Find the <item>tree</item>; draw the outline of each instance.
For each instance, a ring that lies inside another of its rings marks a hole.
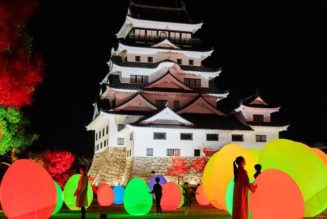
[[[205,167],[207,162],[208,162],[209,158],[207,156],[203,156],[203,157],[197,159],[193,161],[192,166],[191,164],[191,168],[198,172],[203,172],[203,171]]]
[[[187,163],[185,158],[179,157],[175,156],[177,157],[173,157],[171,161],[171,166],[167,171],[167,175],[171,176],[175,176],[177,177],[178,185],[179,183],[179,178],[181,174],[184,174],[188,172],[189,170],[189,165]]]

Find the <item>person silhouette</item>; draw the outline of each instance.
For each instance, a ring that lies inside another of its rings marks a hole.
[[[260,164],[256,164],[254,167],[256,171],[256,174],[255,172],[254,177],[255,179],[260,175],[262,167]]]
[[[248,219],[248,190],[249,190],[254,193],[257,187],[256,185],[252,184],[249,183],[249,179],[246,171],[244,168],[245,164],[246,164],[245,160],[242,156],[238,156],[233,163],[234,175],[234,185],[233,202],[233,206],[232,219]]]
[[[160,204],[162,196],[162,186],[160,184],[160,178],[158,177],[156,177],[155,180],[156,183],[155,183],[151,192],[149,193],[152,194],[154,193],[155,195],[156,209],[157,215],[162,213],[161,210],[161,206]]]
[[[191,196],[192,192],[189,187],[189,183],[188,182],[184,182],[183,187],[184,204],[185,208],[184,213],[186,215],[190,214],[189,213],[191,202]]]
[[[80,166],[79,170],[81,175],[79,179],[78,186],[74,193],[75,196],[77,196],[76,202],[76,206],[81,208],[81,218],[84,219],[86,218],[86,213],[85,208],[88,204],[87,196],[88,182],[88,177],[86,173],[86,169],[85,166]]]

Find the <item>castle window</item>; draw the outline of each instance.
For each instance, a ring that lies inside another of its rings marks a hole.
[[[130,141],[133,141],[133,133],[130,133]]]
[[[126,125],[124,124],[118,124],[118,128],[117,126],[118,132],[126,127]]]
[[[107,124],[106,129],[106,134],[108,134],[109,130],[109,126]]]
[[[158,140],[166,140],[166,133],[162,132],[154,132],[153,135],[153,139]]]
[[[206,134],[206,140],[209,141],[218,141],[219,139],[219,135],[217,134]]]
[[[243,142],[244,140],[243,139],[243,135],[235,134],[233,134],[232,137],[232,141],[236,141]]]
[[[104,148],[107,144],[107,140],[105,140],[104,143]]]
[[[180,156],[180,149],[167,149],[167,156]]]
[[[100,148],[102,148],[102,141],[100,144]]]
[[[184,79],[184,83],[189,86],[192,87],[201,87],[201,79],[185,78]]]
[[[120,145],[124,145],[124,138],[117,138],[117,144]]]
[[[96,148],[96,150],[99,150],[99,145],[97,143]]]
[[[266,135],[256,135],[256,142],[266,142],[267,140],[267,139]]]
[[[156,100],[155,102],[157,107],[158,106],[160,108],[164,108],[166,106],[167,102],[167,100]]]
[[[177,59],[177,64],[181,65],[182,63],[182,59]]]
[[[164,31],[159,31],[159,35],[160,39],[166,39],[168,35],[168,32]]]
[[[138,75],[130,75],[130,83],[141,83],[145,84],[148,83],[148,76]]]
[[[99,131],[99,140],[101,137],[101,131]]]
[[[180,140],[192,140],[193,138],[193,137],[192,133],[181,133],[180,136]]]
[[[126,157],[131,157],[131,149],[130,149],[126,151]]]
[[[141,61],[141,57],[139,56],[135,56],[135,62],[140,62]]]
[[[146,156],[153,156],[153,148],[146,148]]]
[[[105,130],[105,128],[103,128],[102,131],[102,136],[104,136]]]
[[[194,149],[194,157],[199,157],[200,155],[200,151],[201,153],[200,149]]]
[[[96,141],[98,138],[98,133],[96,133],[95,138]]]
[[[153,63],[153,57],[147,57],[147,61],[150,63]]]
[[[192,66],[194,65],[194,60],[190,59],[189,61],[189,65]]]
[[[259,114],[253,114],[253,121],[256,122],[264,122],[264,116]]]
[[[180,38],[180,33],[178,32],[170,32],[170,39],[173,41],[181,39]]]

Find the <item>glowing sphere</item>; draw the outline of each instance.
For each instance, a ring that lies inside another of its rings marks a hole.
[[[262,165],[263,171],[267,169],[277,169],[282,171],[289,175],[296,182],[300,189],[304,200],[305,206],[304,217],[313,217],[320,213],[327,208],[327,169],[323,162],[311,149],[311,148],[301,143],[296,142],[284,139],[280,139],[267,142],[263,149],[260,156],[260,164]]]
[[[16,161],[8,168],[3,177],[1,184],[1,203],[3,211],[8,218],[32,219],[37,218],[49,218],[56,205],[57,195],[55,186],[51,177],[43,167],[36,163],[30,160],[23,159]]]
[[[56,206],[52,214],[53,215],[55,215],[61,208],[63,204],[63,193],[61,188],[58,184],[57,182],[54,182],[56,189],[57,195],[57,199]]]
[[[323,161],[327,169],[327,154],[326,154],[321,150],[317,148],[311,148],[314,153]]]
[[[152,190],[154,185],[156,182],[155,183],[155,178],[159,177],[160,181],[159,183],[162,185],[163,184],[167,183],[167,181],[165,177],[161,175],[154,175],[153,177],[152,175],[150,182],[149,181],[149,186],[150,190]]]
[[[261,150],[256,148],[251,148],[247,150],[258,160],[256,161],[259,161]]]
[[[125,189],[121,186],[116,186],[113,188],[114,196],[114,202],[112,203],[117,204],[123,204],[124,197],[124,193]]]
[[[259,162],[247,149],[239,145],[234,144],[230,144],[223,147],[211,157],[206,165],[203,175],[202,181],[203,183],[204,192],[209,201],[213,206],[217,208],[226,210],[225,197],[225,193],[229,182],[233,177],[233,163],[237,156],[243,156],[246,161],[245,169],[246,169],[250,179],[253,178],[253,174],[255,173],[254,165]]]
[[[74,194],[78,186],[78,182],[80,177],[80,174],[75,174],[69,178],[65,185],[63,193],[64,195],[64,201],[67,207],[71,210],[80,210],[80,208],[76,206],[76,201],[77,197]],[[88,205],[85,207],[87,208],[91,205],[93,198],[93,191],[90,183],[88,183],[87,195]]]
[[[178,208],[182,207],[185,201],[183,193],[183,189],[184,190],[182,186],[181,185],[177,185],[182,195],[181,201],[178,207]]]
[[[301,192],[299,188],[295,182],[290,176],[283,172],[278,170],[272,169],[264,171],[256,178],[257,189],[255,193],[251,193],[249,205],[253,218],[276,219],[296,219],[303,218],[304,208],[304,203],[303,198]]]
[[[111,187],[107,184],[103,183],[98,187],[97,194],[97,199],[100,206],[111,206],[113,204],[114,200],[114,193]]]
[[[166,210],[167,211],[172,210],[176,210],[179,206],[182,200],[182,194],[177,184],[172,182],[165,183],[167,184],[162,185],[162,195],[161,204],[162,210]]]
[[[196,191],[196,199],[199,205],[209,205],[210,203],[204,193],[203,186],[204,185],[200,185],[200,187],[199,185]]]
[[[124,207],[128,214],[135,216],[144,215],[148,214],[151,210],[153,201],[152,196],[150,193],[150,190],[146,182],[139,178],[134,178],[130,181],[129,181],[126,187],[124,194]]]

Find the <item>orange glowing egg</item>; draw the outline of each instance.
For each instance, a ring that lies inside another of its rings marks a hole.
[[[16,161],[8,168],[3,177],[1,184],[1,204],[5,215],[9,218],[26,219],[45,218],[49,218],[56,206],[57,196],[56,188],[52,178],[44,168],[31,160],[22,159]]]
[[[196,191],[196,199],[199,205],[209,205],[210,203],[204,193],[203,189],[203,185],[202,185],[198,186],[198,187]]]
[[[162,210],[169,211],[176,210],[179,206],[181,202],[182,198],[182,194],[177,184],[176,184],[172,182],[168,182],[168,183],[162,185],[162,195],[161,204]]]
[[[112,189],[108,184],[104,183],[98,187],[97,194],[97,199],[100,206],[111,206],[113,204],[114,198],[114,193]]]
[[[257,189],[255,193],[251,193],[249,203],[250,210],[254,219],[296,219],[303,218],[304,212],[304,201],[300,190],[298,186],[294,180],[290,176],[283,172],[279,170],[274,169],[270,169],[262,172],[256,179],[255,184],[257,184]]]

